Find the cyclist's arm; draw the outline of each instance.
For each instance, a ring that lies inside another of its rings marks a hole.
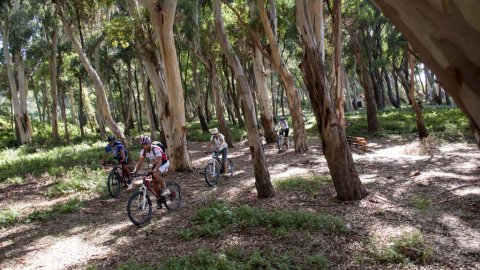
[[[106,163],[105,162],[106,157],[107,159],[108,153],[104,153],[102,158],[100,162],[102,164]]]
[[[126,150],[122,149],[120,151],[121,160],[118,162],[122,162],[125,161],[126,158],[125,151]]]
[[[146,157],[140,156],[139,160],[138,160],[137,164],[136,164],[134,169],[133,172],[136,172],[138,168],[140,168],[142,165],[145,158]]]
[[[162,157],[160,156],[156,156],[155,159],[155,164],[152,170],[154,171],[154,172],[158,170],[162,163]]]

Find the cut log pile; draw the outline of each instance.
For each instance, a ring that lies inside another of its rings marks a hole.
[[[347,136],[347,140],[350,146],[351,145],[353,147],[358,148],[364,151],[365,153],[368,149],[368,143],[365,138],[361,137],[359,137]]]

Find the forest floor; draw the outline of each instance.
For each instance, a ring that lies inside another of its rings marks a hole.
[[[181,184],[183,196],[182,207],[176,211],[156,210],[150,223],[142,227],[133,226],[126,215],[127,196],[137,189],[123,190],[118,199],[102,199],[97,196],[83,197],[85,203],[79,211],[41,222],[23,223],[0,229],[0,269],[114,269],[130,263],[146,266],[161,266],[166,259],[192,254],[203,248],[216,254],[232,246],[264,252],[270,250],[291,252],[297,256],[310,252],[324,254],[333,269],[480,269],[480,152],[474,145],[462,143],[430,143],[424,156],[419,154],[419,142],[406,142],[401,140],[373,139],[369,143],[369,150],[353,149],[356,166],[362,182],[369,194],[364,200],[353,202],[340,202],[335,197],[336,193],[332,183],[311,194],[296,190],[276,189],[276,197],[269,199],[257,199],[251,160],[246,142],[238,143],[229,155],[235,165],[235,175],[221,180],[216,188],[206,186],[202,172],[210,157],[202,154],[206,150],[205,143],[189,143],[190,155],[196,170],[191,173],[170,173],[166,178]],[[248,205],[269,211],[290,210],[339,216],[345,220],[352,233],[342,234],[295,231],[282,235],[271,234],[270,229],[262,227],[228,230],[216,238],[197,237],[187,241],[179,236],[178,229],[190,227],[198,209],[213,200],[219,200],[232,205]],[[296,154],[292,149],[279,154],[274,144],[265,145],[265,151],[272,182],[294,176],[311,174],[328,175],[328,169],[318,139],[310,139],[311,151],[307,154]],[[27,184],[7,186],[4,182],[0,186],[0,209],[15,207],[23,212],[42,209],[66,200],[68,196],[50,199],[42,195],[51,183],[48,177],[32,177]],[[420,233],[422,246],[411,245],[410,254],[427,249],[427,254],[413,256],[409,263],[399,263],[388,257],[388,251],[403,236],[412,232]],[[136,188],[141,184],[137,179]]]

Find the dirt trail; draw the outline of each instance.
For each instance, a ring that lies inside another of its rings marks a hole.
[[[370,143],[370,152],[363,153],[354,149],[354,158],[362,181],[370,193],[368,197],[360,202],[348,203],[337,202],[332,184],[313,197],[297,192],[277,191],[275,198],[260,201],[256,197],[252,168],[248,148],[241,144],[229,152],[236,169],[235,175],[221,180],[217,188],[207,187],[201,173],[210,156],[200,154],[205,150],[203,143],[189,143],[191,157],[196,170],[192,173],[173,173],[166,177],[182,185],[183,199],[182,208],[174,212],[155,210],[151,223],[139,228],[130,222],[126,214],[126,204],[129,194],[136,189],[123,191],[119,199],[86,198],[85,206],[78,212],[64,215],[56,219],[0,229],[0,269],[75,269],[93,266],[99,269],[111,269],[130,261],[157,264],[170,257],[189,254],[205,246],[215,251],[233,245],[261,249],[273,244],[301,250],[305,243],[315,241],[321,250],[337,269],[356,269],[365,268],[384,269],[388,267],[370,259],[359,260],[366,252],[367,242],[373,239],[380,244],[389,242],[394,237],[415,229],[420,230],[435,249],[435,258],[421,269],[480,269],[480,151],[470,144],[447,144],[437,148],[431,155],[423,156],[404,153],[412,146],[383,141],[378,141]],[[175,234],[177,228],[188,227],[196,209],[214,198],[237,204],[247,204],[268,209],[299,209],[320,213],[329,213],[344,217],[356,233],[350,236],[317,236],[313,240],[304,235],[299,234],[289,238],[274,239],[261,228],[249,231],[228,233],[216,239],[201,238],[186,242]],[[305,155],[295,154],[292,150],[278,154],[273,144],[265,147],[266,154],[272,181],[286,176],[314,172],[320,174],[329,174],[319,143],[312,143],[311,152]],[[68,197],[49,200],[40,193],[50,184],[47,179],[39,178],[26,185],[14,186],[1,186],[0,209],[16,208],[24,213],[62,201]],[[420,211],[412,205],[416,198],[429,198],[432,206],[426,211]],[[404,265],[403,268],[418,269],[415,265]]]

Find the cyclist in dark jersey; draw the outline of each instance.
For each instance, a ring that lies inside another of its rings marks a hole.
[[[116,141],[114,136],[108,136],[107,141],[109,142],[108,143],[105,148],[105,152],[100,162],[103,166],[105,163],[105,161],[109,154],[113,155],[115,160],[116,160],[121,164],[122,168],[122,176],[127,179],[130,174],[130,172],[128,166],[129,161],[128,152],[120,141]],[[128,185],[132,184],[129,182],[127,182]]]

